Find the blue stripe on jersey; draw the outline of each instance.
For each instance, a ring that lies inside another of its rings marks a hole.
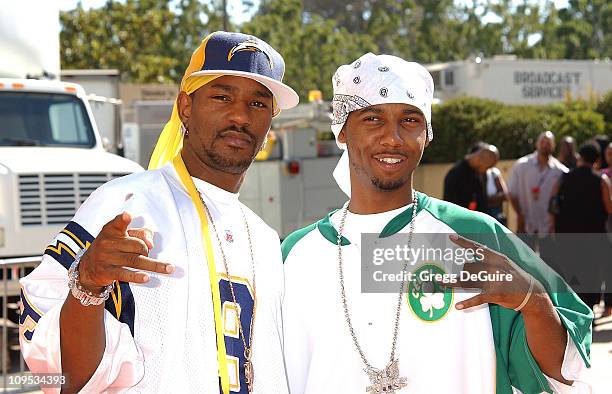
[[[60,263],[67,270],[74,261],[76,255],[80,249],[89,247],[94,240],[94,237],[78,223],[71,221],[66,226],[60,233],[64,234],[72,239],[81,248],[78,250],[72,250],[68,245],[61,241],[56,240],[54,245],[49,245],[45,251],[45,253]],[[134,298],[128,282],[119,282],[116,285],[112,295],[105,303],[105,309],[115,316],[119,321],[128,325],[133,336],[134,334],[135,304]]]
[[[24,337],[27,341],[31,341],[34,333],[35,328],[39,320],[42,316],[42,312],[35,307],[28,299],[22,287],[20,293],[21,301],[20,305],[20,309],[19,321],[20,331]]]

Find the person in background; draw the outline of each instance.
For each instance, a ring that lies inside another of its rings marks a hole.
[[[553,192],[558,202],[558,212],[555,219],[555,232],[564,233],[606,233],[605,226],[607,215],[612,213],[612,201],[609,188],[609,178],[601,176],[595,169],[600,157],[600,150],[598,144],[593,142],[587,142],[580,147],[579,158],[576,168],[563,175]]]
[[[583,291],[578,294],[586,304],[591,307],[599,302],[600,294],[597,290],[601,287],[602,274],[608,271],[605,266],[601,266],[600,252],[593,253],[593,249],[599,251],[603,250],[598,237],[590,234],[606,233],[606,223],[608,215],[612,213],[612,200],[610,194],[610,182],[608,178],[599,174],[595,169],[600,159],[600,148],[596,142],[590,141],[580,147],[577,167],[562,176],[554,191],[553,201],[556,201],[555,229],[556,233],[589,234],[585,237],[580,235],[570,238],[563,238],[562,242],[558,242],[558,247],[562,249],[562,254],[565,262],[562,266],[576,272],[576,261],[580,261],[580,272],[590,274],[596,283],[592,285],[582,281]],[[593,254],[596,258],[591,260]]]
[[[602,168],[601,172],[603,179],[607,178],[608,182],[610,186],[610,194],[612,194],[612,142],[609,143],[604,152],[605,163],[606,163],[608,167]],[[607,232],[612,234],[612,214],[608,214],[608,219],[606,224]]]
[[[605,157],[605,153],[608,145],[612,142],[608,136],[604,134],[601,134],[594,137],[593,141],[599,145],[600,151],[600,161],[596,164],[599,166],[595,168],[598,170],[602,170],[608,168],[609,168],[609,164]]]
[[[561,139],[559,146],[558,160],[570,170],[576,167],[578,156],[576,150],[576,142],[574,138],[570,136],[566,136]]]
[[[484,212],[488,212],[488,205],[486,189],[485,190],[486,179],[485,175],[488,169],[493,168],[499,159],[499,152],[495,146],[482,142],[478,142],[471,147],[466,156],[455,164],[449,171],[445,177],[443,199],[469,209]]]
[[[608,177],[608,179],[612,178],[612,142],[610,142],[607,146],[604,151],[604,160],[605,164],[604,166],[602,162],[602,168],[601,172],[603,176],[604,175]]]
[[[488,206],[487,213],[504,225],[506,225],[507,220],[503,210],[503,202],[509,200],[509,196],[506,184],[502,176],[500,169],[494,166],[487,170],[486,175],[486,190],[488,201]]]
[[[510,201],[517,214],[517,231],[531,247],[539,249],[541,257],[546,261],[547,245],[546,238],[554,229],[553,221],[549,213],[549,202],[554,188],[562,174],[568,172],[567,168],[552,155],[555,149],[555,135],[550,131],[544,131],[538,137],[535,145],[536,151],[517,160],[512,169],[509,184]]]

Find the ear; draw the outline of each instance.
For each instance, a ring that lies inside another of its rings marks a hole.
[[[337,139],[338,141],[338,142],[346,144],[346,139],[345,128],[343,127],[340,132]]]
[[[182,122],[187,126],[189,119],[191,115],[192,107],[192,98],[185,91],[181,91],[177,98],[177,107],[179,116]]]

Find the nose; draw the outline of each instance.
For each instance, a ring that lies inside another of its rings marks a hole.
[[[380,140],[381,145],[385,146],[394,147],[398,147],[400,146],[405,142],[401,136],[401,126],[398,124],[389,124],[384,128],[382,136]]]
[[[227,120],[233,124],[239,127],[245,127],[249,126],[251,122],[250,117],[250,109],[248,103],[244,102],[240,100],[236,100],[231,106],[228,116]]]

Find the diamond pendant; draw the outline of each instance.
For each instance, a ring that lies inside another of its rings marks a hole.
[[[250,361],[246,361],[244,365],[245,375],[245,381],[247,385],[248,390],[249,394],[253,392],[253,388],[254,376],[252,364]]]
[[[381,370],[375,369],[373,368],[366,371],[370,380],[371,385],[366,388],[366,393],[379,394],[383,393],[386,394],[395,394],[397,389],[399,390],[407,386],[407,377],[399,377],[399,360],[397,359],[390,362],[385,369]]]

